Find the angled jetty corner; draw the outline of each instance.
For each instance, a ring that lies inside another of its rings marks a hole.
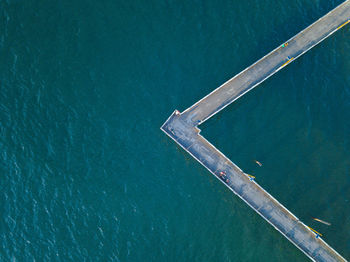
[[[350,22],[350,1],[347,0],[311,25],[277,48],[240,73],[181,113],[176,110],[160,128],[172,139],[207,169],[226,186],[237,195],[285,237],[309,257],[312,261],[347,261],[324,241],[319,234],[308,227],[293,214],[255,182],[253,177],[246,174],[200,134],[199,125],[268,78],[313,47]]]

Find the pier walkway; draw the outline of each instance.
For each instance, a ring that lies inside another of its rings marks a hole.
[[[176,110],[161,127],[163,131],[198,161],[223,183],[291,242],[309,257],[312,261],[347,261],[333,249],[317,234],[311,230],[293,214],[255,182],[253,178],[246,174],[202,136],[197,126],[252,89],[260,83],[284,67],[314,46],[350,22],[350,1],[347,0],[285,43],[284,47],[280,46],[209,94],[189,108],[181,113]]]

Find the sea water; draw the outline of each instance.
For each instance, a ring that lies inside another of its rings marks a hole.
[[[129,1],[32,1],[1,0],[0,5],[0,141],[1,230],[0,261],[308,261],[305,255],[294,246],[158,129],[174,109],[183,110],[322,16],[343,1],[337,0],[288,0],[150,1],[141,0]],[[305,223],[323,234],[324,240],[346,258],[350,259],[350,119],[350,62],[349,26],[339,31],[199,127],[203,135],[242,169],[256,176],[256,181]],[[333,224],[328,226],[312,221],[315,216]],[[254,160],[262,161],[263,167],[256,166]]]

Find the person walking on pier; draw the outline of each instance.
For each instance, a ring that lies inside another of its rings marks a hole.
[[[219,176],[223,176],[227,174],[226,173],[225,171],[221,171],[219,174],[221,175]]]
[[[226,172],[225,171],[221,171],[219,172],[219,176],[225,183],[226,181],[227,180],[228,180],[226,176]]]

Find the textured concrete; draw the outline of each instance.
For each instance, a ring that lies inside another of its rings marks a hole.
[[[287,47],[279,47],[215,90],[182,113],[175,111],[161,127],[163,131],[189,153],[223,183],[282,234],[309,257],[312,261],[346,261],[320,237],[313,232],[288,210],[211,144],[201,135],[198,125],[206,120],[291,62],[317,44],[342,27],[350,18],[350,1],[346,1],[326,15],[288,41]]]

